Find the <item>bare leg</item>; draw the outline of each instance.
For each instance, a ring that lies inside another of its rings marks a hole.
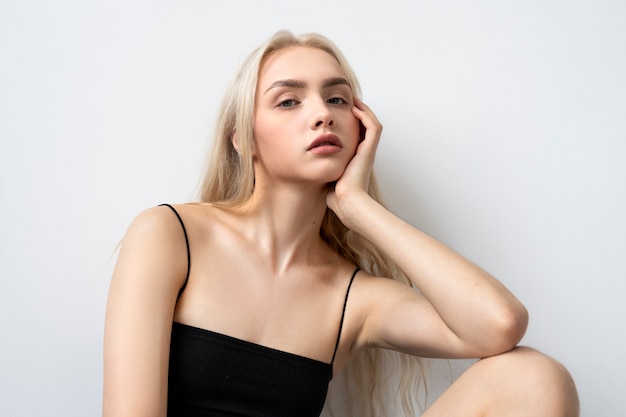
[[[559,363],[531,348],[519,347],[511,351],[497,356],[480,360],[459,377],[435,402],[423,415],[424,417],[579,417],[578,395],[573,381],[567,370]]]

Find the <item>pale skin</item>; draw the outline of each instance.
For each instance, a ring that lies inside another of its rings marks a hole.
[[[239,209],[227,209],[206,205],[177,205],[189,232],[192,263],[188,284],[180,300],[175,300],[187,271],[186,249],[179,222],[166,207],[156,207],[143,212],[132,223],[124,239],[112,279],[106,317],[104,394],[103,416],[165,416],[169,343],[172,320],[208,329],[260,344],[330,363],[346,286],[355,267],[332,252],[318,234],[327,207],[334,211],[346,226],[373,242],[407,274],[420,293],[395,281],[359,272],[353,284],[334,367],[336,372],[363,348],[371,346],[393,349],[420,356],[454,358],[486,358],[471,367],[425,412],[424,416],[519,416],[574,417],[579,414],[575,388],[566,370],[557,362],[529,348],[516,348],[526,329],[528,317],[525,307],[494,277],[380,206],[366,192],[382,128],[371,108],[353,96],[340,65],[327,52],[307,47],[290,47],[272,54],[260,70],[255,109],[255,189],[251,198]],[[309,148],[315,139],[331,132],[340,143],[328,148]],[[359,141],[359,122],[365,127],[365,138]]]

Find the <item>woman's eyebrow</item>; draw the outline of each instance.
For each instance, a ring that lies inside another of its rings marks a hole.
[[[266,93],[270,90],[274,88],[282,87],[295,88],[305,88],[309,85],[304,81],[297,80],[291,79],[283,79],[285,80],[280,80],[276,81],[270,85],[270,87],[264,92]]]
[[[284,87],[291,88],[297,88],[302,89],[308,87],[308,83],[304,81],[292,79],[284,79],[282,80],[278,80],[272,83],[267,89],[264,94],[270,90],[274,88]],[[350,87],[349,82],[345,78],[341,77],[332,77],[334,78],[329,78],[323,81],[322,88],[326,88],[338,85],[346,85]]]
[[[351,88],[350,84],[347,79],[346,79],[342,77],[334,77],[332,78],[327,79],[323,82],[322,87],[325,88],[330,87],[338,85],[346,85]]]

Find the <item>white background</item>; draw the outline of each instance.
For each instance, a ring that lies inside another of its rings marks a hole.
[[[386,126],[376,166],[386,199],[396,213],[456,249],[500,278],[528,307],[532,319],[524,342],[560,359],[571,371],[579,387],[583,417],[625,416],[626,288],[626,4],[622,1],[379,1],[169,1],[1,0],[0,11],[0,416],[96,416],[101,412],[102,336],[106,295],[116,247],[130,221],[141,210],[159,203],[193,201],[217,107],[227,82],[244,55],[281,27],[297,32],[318,31],[330,37],[343,49],[363,84],[365,99]]]

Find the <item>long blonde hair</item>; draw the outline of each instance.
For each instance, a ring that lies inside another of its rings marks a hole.
[[[293,46],[306,46],[321,49],[335,58],[344,72],[355,96],[360,97],[361,93],[360,86],[354,72],[341,52],[330,40],[321,35],[312,33],[298,36],[284,30],[278,32],[264,44],[252,52],[243,63],[225,94],[218,117],[211,154],[200,190],[200,202],[229,207],[240,206],[250,197],[254,189],[253,148],[254,144],[253,129],[255,99],[259,70],[267,57],[278,50]],[[366,349],[347,366],[342,377],[346,383],[344,391],[350,403],[347,408],[355,415],[361,416],[386,414],[387,410],[385,396],[389,385],[381,381],[396,378],[398,383],[395,393],[402,392],[399,401],[400,412],[395,412],[391,415],[415,415],[413,408],[418,390],[423,387],[423,367],[420,359],[408,355],[376,349]],[[320,234],[330,247],[346,259],[373,275],[393,278],[411,285],[407,277],[383,254],[367,240],[346,228],[331,210],[327,209],[321,228]],[[382,202],[375,178],[372,173],[368,192],[377,202]],[[237,150],[232,142],[235,133],[237,137]]]

